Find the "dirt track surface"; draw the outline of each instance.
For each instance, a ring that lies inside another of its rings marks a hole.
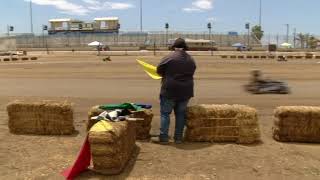
[[[0,131],[0,179],[63,179],[59,173],[73,163],[86,135],[85,124],[88,109],[96,104],[131,102],[153,103],[155,116],[152,129],[153,134],[158,133],[159,125],[159,106],[158,95],[160,82],[148,78],[135,61],[135,57],[112,57],[113,62],[103,62],[101,57],[91,56],[68,56],[42,56],[39,61],[19,62],[0,62]],[[313,180],[320,179],[320,144],[314,144],[279,143],[273,140],[271,135],[272,121],[272,114],[275,107],[282,105],[319,105],[320,93],[320,64],[315,60],[297,60],[284,63],[266,60],[218,60],[203,56],[195,57],[198,67],[195,79],[195,86],[196,96],[190,103],[232,104],[244,104],[252,106],[258,109],[263,143],[250,146],[231,144],[214,144],[190,143],[179,145],[162,146],[146,142],[137,142],[139,153],[136,160],[132,160],[130,164],[120,176],[107,177],[98,175],[89,171],[81,175],[78,179],[227,179],[269,179],[307,179]],[[6,109],[6,103],[16,99],[24,99],[37,100],[41,99],[60,100],[68,100],[75,103],[75,126],[80,133],[70,137],[57,137],[13,135],[9,133]],[[242,87],[248,80],[251,69],[260,69],[264,72],[266,77],[287,81],[291,88],[293,93],[289,95],[253,95],[245,93]],[[145,57],[151,64],[158,64],[160,57]],[[174,126],[174,118],[172,118],[171,130]]]

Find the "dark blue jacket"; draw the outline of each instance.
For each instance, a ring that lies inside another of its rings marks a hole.
[[[187,53],[183,50],[177,50],[162,59],[161,63],[157,66],[157,73],[163,77],[160,95],[177,101],[182,100],[186,100],[194,96],[194,85],[193,76],[196,69],[196,65],[194,59]]]

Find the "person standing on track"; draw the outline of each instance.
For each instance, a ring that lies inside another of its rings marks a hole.
[[[159,138],[153,140],[153,142],[165,143],[169,143],[169,135],[168,135],[170,123],[170,115],[174,109],[176,123],[175,128],[174,139],[176,144],[181,144],[183,141],[183,134],[184,128],[186,121],[186,109],[189,101],[194,95],[194,82],[193,77],[196,69],[196,65],[194,60],[186,51],[188,47],[184,39],[179,38],[174,42],[173,47],[174,52],[163,58],[161,62],[157,68],[157,73],[163,77],[161,85],[160,100],[161,125]]]

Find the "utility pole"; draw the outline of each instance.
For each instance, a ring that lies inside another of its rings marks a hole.
[[[142,12],[143,14],[143,9],[142,0],[140,0],[140,31],[143,32],[143,15]]]
[[[31,34],[33,34],[34,33],[33,28],[33,18],[32,5],[32,0],[30,0],[30,22]]]
[[[289,24],[285,24],[287,28],[286,42],[289,43]]]

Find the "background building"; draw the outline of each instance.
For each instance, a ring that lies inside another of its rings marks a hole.
[[[93,22],[86,22],[79,20],[67,18],[65,19],[53,19],[49,20],[50,26],[49,32],[48,30],[49,35],[64,33],[74,33],[72,32],[81,33],[118,33],[120,28],[119,19],[118,17],[104,17],[100,18],[95,18]]]

